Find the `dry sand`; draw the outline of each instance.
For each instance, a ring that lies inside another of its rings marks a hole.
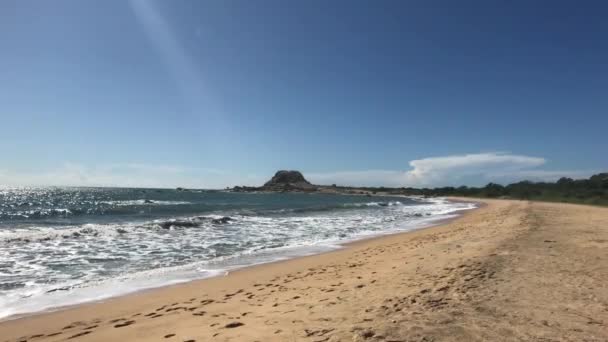
[[[608,209],[586,206],[515,201],[487,200],[484,207],[442,226],[360,242],[340,251],[244,269],[226,276],[164,288],[64,310],[0,323],[0,340],[57,341],[69,339],[87,341],[600,341],[608,341]]]

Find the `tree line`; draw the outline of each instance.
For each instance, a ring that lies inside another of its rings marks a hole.
[[[457,187],[417,188],[406,187],[402,188],[387,188],[383,187],[365,188],[360,189],[373,192],[387,192],[393,194],[415,195],[422,196],[454,196],[534,200],[545,201],[578,203],[600,205],[608,205],[608,173],[601,173],[592,176],[588,179],[573,179],[564,177],[555,182],[540,182],[522,181],[504,186],[500,184],[490,183],[482,187],[473,187],[463,186]]]

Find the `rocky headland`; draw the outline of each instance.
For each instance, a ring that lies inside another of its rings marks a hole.
[[[281,170],[276,172],[274,176],[261,187],[257,187],[237,186],[231,189],[232,191],[243,192],[257,191],[274,192],[313,192],[318,191],[321,186],[317,186],[312,184],[306,180],[301,172],[292,170]]]
[[[236,186],[232,188],[227,188],[226,191],[239,192],[306,192],[311,193],[311,192],[331,194],[355,194],[359,195],[386,194],[385,192],[368,191],[362,188],[338,186],[334,184],[330,185],[317,185],[313,184],[306,179],[300,171],[292,170],[280,170],[275,173],[273,177],[262,186],[258,187],[246,186]]]

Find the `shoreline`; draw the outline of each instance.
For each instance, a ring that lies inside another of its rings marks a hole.
[[[309,341],[314,342],[361,341],[390,341],[589,340],[608,340],[608,288],[602,285],[608,282],[608,209],[579,205],[484,199],[482,208],[468,211],[448,223],[414,231],[358,241],[344,248],[330,252],[240,269],[227,275],[160,288],[53,312],[0,322],[0,335],[7,341],[151,341]]]
[[[251,264],[236,265],[216,270],[208,270],[211,275],[203,277],[188,279],[160,285],[128,290],[126,292],[98,299],[86,300],[77,303],[55,306],[36,311],[14,314],[0,318],[0,325],[6,322],[17,320],[26,319],[37,316],[50,314],[67,310],[77,309],[78,307],[98,304],[126,297],[149,293],[166,288],[173,288],[197,282],[203,282],[214,278],[225,277],[238,272],[266,265],[289,262],[293,260],[310,257],[319,256],[357,246],[378,239],[389,237],[395,235],[407,234],[421,230],[430,229],[447,224],[484,206],[483,202],[472,200],[465,200],[446,198],[449,202],[474,204],[475,208],[465,209],[458,209],[446,215],[451,215],[452,217],[432,219],[427,222],[422,222],[417,226],[408,230],[396,231],[383,231],[375,234],[360,236],[331,243],[332,247],[328,245],[324,247],[318,247],[318,251],[304,251],[300,253],[289,254],[298,247],[286,249],[284,252],[287,256],[276,260],[255,262]],[[371,197],[395,197],[400,198],[404,197],[409,198],[409,196],[397,195],[387,195],[380,194]],[[311,249],[314,246],[306,246]],[[303,250],[307,247],[301,247]]]

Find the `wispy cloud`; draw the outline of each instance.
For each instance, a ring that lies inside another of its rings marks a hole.
[[[174,187],[207,188],[221,188],[238,184],[260,184],[263,179],[254,175],[239,175],[218,169],[208,168],[193,168],[170,165],[159,165],[132,163],[124,164],[115,164],[88,166],[83,164],[68,162],[61,166],[47,171],[25,172],[18,172],[6,170],[0,170],[0,185],[9,186],[108,186],[135,187],[159,187],[170,188]]]

